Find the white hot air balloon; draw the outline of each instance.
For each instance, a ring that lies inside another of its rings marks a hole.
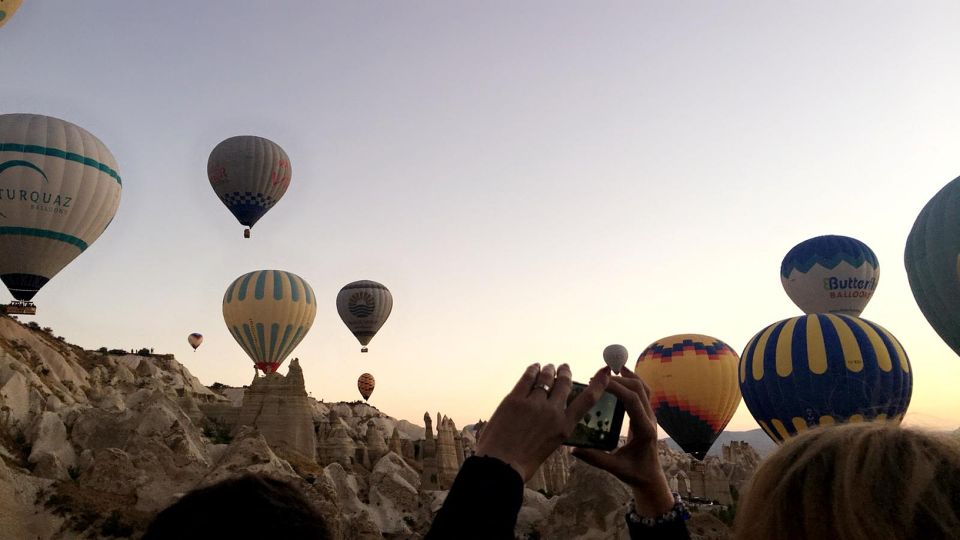
[[[217,145],[210,154],[207,167],[208,178],[216,194],[241,224],[246,226],[244,236],[249,238],[250,230],[257,221],[279,201],[288,188],[292,175],[289,157],[279,145],[265,138],[247,135],[228,138]]]
[[[346,284],[338,294],[336,301],[337,310],[344,323],[362,345],[361,352],[367,352],[367,345],[386,321],[392,311],[393,301],[390,291],[382,284],[367,279]]]
[[[95,241],[111,222],[118,208],[121,195],[121,180],[114,157],[102,142],[84,129],[60,119],[34,114],[0,114],[0,277],[17,301],[27,304],[44,285]]]
[[[603,356],[604,360],[614,373],[619,374],[621,370],[628,360],[628,350],[623,346],[618,344],[614,344],[606,347],[603,351]]]

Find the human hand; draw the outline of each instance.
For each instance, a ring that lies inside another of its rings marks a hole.
[[[527,368],[511,392],[505,397],[481,432],[477,447],[477,455],[495,457],[508,464],[518,472],[525,482],[531,478],[537,469],[562,442],[569,437],[580,418],[589,411],[601,396],[610,378],[609,368],[600,369],[590,381],[589,385],[567,407],[566,402],[572,387],[572,375],[568,364],[562,364],[556,371],[551,363],[541,369],[538,363]]]
[[[610,453],[598,450],[577,448],[572,451],[574,456],[591,465],[610,472],[633,489],[637,514],[653,517],[669,511],[675,503],[659,461],[657,446],[657,423],[650,399],[650,388],[634,373],[624,366],[621,371],[621,376],[611,378],[607,390],[617,396],[623,403],[630,420],[628,442]]]

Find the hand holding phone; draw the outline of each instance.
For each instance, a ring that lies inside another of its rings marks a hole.
[[[609,392],[604,392],[595,405],[582,417],[578,421],[570,437],[561,444],[582,448],[593,448],[603,450],[611,450],[617,447],[625,410],[621,400]],[[574,382],[567,401],[568,406],[578,394],[585,389],[585,384]]]

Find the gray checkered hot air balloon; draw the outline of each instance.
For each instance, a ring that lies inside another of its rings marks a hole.
[[[243,237],[250,238],[250,228],[277,203],[287,190],[292,176],[292,171],[289,158],[282,148],[270,140],[256,136],[246,135],[228,138],[217,145],[210,154],[207,167],[208,178],[217,196],[242,225],[246,226]]]
[[[367,279],[350,283],[343,287],[338,294],[336,302],[337,310],[344,323],[362,345],[361,352],[368,352],[367,346],[390,315],[393,305],[393,300],[390,291],[382,284]]]

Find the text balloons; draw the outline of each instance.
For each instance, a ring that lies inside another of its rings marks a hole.
[[[611,369],[614,373],[619,374],[621,369],[626,363],[628,359],[628,350],[623,346],[618,344],[614,344],[606,347],[603,351],[603,357],[605,362]]]
[[[386,287],[379,283],[367,280],[363,280],[350,283],[343,287],[337,295],[336,306],[341,319],[362,345],[361,352],[367,352],[367,345],[386,321],[392,311],[393,301],[391,293]]]
[[[845,236],[827,235],[809,239],[793,247],[784,258],[781,265],[781,282],[790,299],[806,313],[840,313],[857,316],[861,313],[873,295],[879,279],[879,264],[876,256],[868,246],[861,241]]]
[[[203,336],[198,333],[192,333],[188,335],[187,340],[189,344],[195,351],[201,345],[203,341]]]
[[[20,6],[23,0],[0,0],[0,27],[4,26],[17,10]]]
[[[907,239],[904,261],[910,286],[917,303],[928,322],[940,336],[956,353],[960,354],[960,197],[960,177],[946,185],[927,203],[918,216]]]
[[[253,361],[257,368],[268,374],[275,372],[284,360],[300,342],[311,328],[317,310],[315,294],[309,284],[296,274],[278,270],[259,270],[242,275],[232,282],[227,289],[223,299],[223,316],[228,329],[238,343]]]
[[[370,373],[364,373],[359,376],[357,383],[358,389],[365,402],[367,401],[372,394],[375,387],[375,379]]]
[[[291,180],[292,170],[288,156],[280,146],[265,138],[247,135],[228,138],[217,145],[210,154],[207,167],[208,178],[218,197],[242,225],[252,228],[257,221],[279,201],[286,191]],[[244,235],[249,238],[249,228]]]
[[[684,451],[701,460],[732,417],[740,401],[740,394],[737,387],[738,356],[728,345],[713,337],[696,334],[681,334],[657,340],[643,351],[636,364],[636,373],[652,390],[651,401],[659,424]]]
[[[745,347],[739,367],[740,388],[745,402],[756,421],[773,440],[779,443],[813,426],[877,419],[900,419],[908,407],[912,389],[912,371],[906,353],[893,335],[875,323],[847,315],[813,314],[788,319],[769,325],[754,336]]]
[[[102,142],[84,129],[60,119],[32,114],[0,114],[0,277],[16,300],[30,301],[44,285],[95,241],[112,221],[120,202],[121,182],[114,157]]]

